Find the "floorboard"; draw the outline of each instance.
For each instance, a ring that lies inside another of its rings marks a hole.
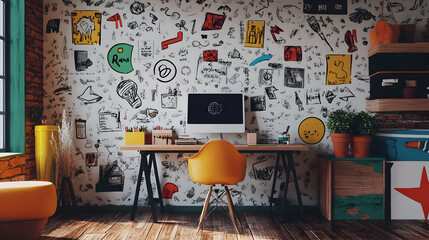
[[[238,234],[227,213],[219,212],[212,212],[205,221],[201,231],[196,235],[199,213],[172,213],[162,212],[158,214],[158,222],[153,224],[150,212],[137,211],[135,221],[130,221],[130,212],[66,212],[57,214],[50,218],[43,231],[41,239],[46,240],[71,239],[90,240],[128,239],[151,240],[253,240],[269,240],[277,239],[286,240],[291,239],[295,240],[304,239],[345,239],[349,240],[368,239],[407,239],[414,240],[429,239],[429,222],[418,220],[382,221],[329,221],[317,215],[306,215],[305,220],[295,216],[290,216],[286,221],[280,222],[276,217],[272,217],[266,212],[253,212],[237,213],[243,227]]]

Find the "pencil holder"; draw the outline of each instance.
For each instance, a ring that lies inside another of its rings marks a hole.
[[[247,144],[250,145],[256,145],[257,143],[257,133],[247,133]]]
[[[145,132],[125,132],[125,145],[145,145]]]
[[[172,140],[173,132],[172,130],[153,130],[152,133],[152,144],[155,145],[170,145],[172,144]]]

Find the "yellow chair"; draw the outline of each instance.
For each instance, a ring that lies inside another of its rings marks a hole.
[[[224,194],[227,196],[229,211],[229,215],[234,225],[235,229],[239,232],[238,225],[242,228],[242,226],[237,216],[227,185],[234,185],[244,180],[246,171],[246,157],[242,156],[232,144],[223,140],[215,140],[205,144],[196,155],[188,158],[189,172],[191,178],[194,182],[207,185],[211,185],[209,189],[199,221],[197,232],[201,229],[203,222],[207,215],[207,210],[210,204],[210,199],[212,192],[212,185],[219,184],[226,185],[224,186],[225,192],[220,197]]]
[[[0,182],[0,239],[36,239],[40,238],[41,232],[49,217],[55,213],[56,209],[56,203],[57,199],[55,186],[51,182],[41,181],[13,181],[9,182]]]

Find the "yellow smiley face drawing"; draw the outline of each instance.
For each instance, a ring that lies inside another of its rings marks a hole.
[[[304,120],[303,120],[299,126],[298,133],[302,141],[309,144],[315,144],[321,141],[324,136],[325,132],[325,126],[323,122],[319,119],[315,117],[309,117]]]

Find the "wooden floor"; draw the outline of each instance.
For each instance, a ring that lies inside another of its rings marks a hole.
[[[199,213],[159,213],[159,223],[151,223],[150,213],[142,212],[137,213],[135,222],[129,220],[130,214],[125,212],[111,213],[65,213],[56,215],[50,219],[44,229],[41,239],[146,239],[150,240],[161,239],[181,239],[185,240],[196,239],[317,239],[429,239],[429,223],[425,221],[412,220],[402,221],[336,221],[330,222],[318,216],[306,216],[306,220],[292,219],[280,224],[277,219],[271,219],[267,213],[238,213],[244,228],[240,234],[236,234],[234,227],[226,214],[221,212],[212,213],[205,222],[202,231],[196,236],[196,231]]]

